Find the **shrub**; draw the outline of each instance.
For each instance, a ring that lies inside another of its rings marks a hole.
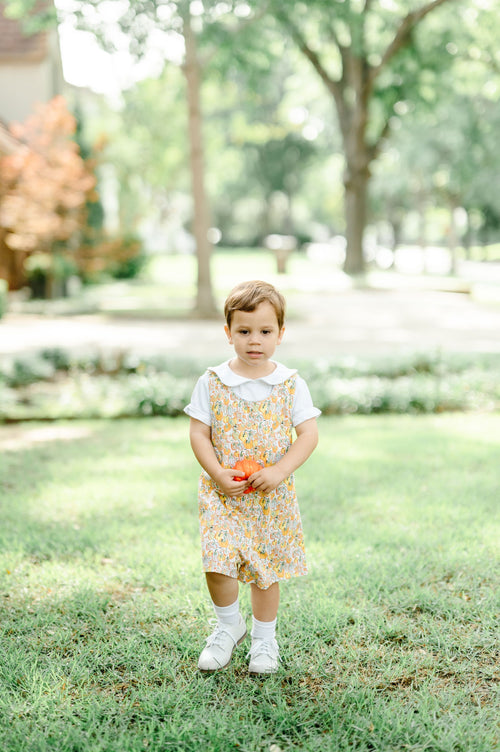
[[[11,388],[21,387],[41,381],[46,381],[53,378],[56,370],[55,366],[49,361],[39,354],[33,354],[24,356],[13,361],[4,376],[7,383]]]
[[[0,419],[18,420],[35,419],[161,416],[178,416],[188,402],[198,374],[202,372],[204,366],[191,360],[159,355],[146,359],[128,352],[91,354],[77,358],[58,348],[16,359],[0,368]],[[318,361],[304,364],[300,371],[308,382],[314,403],[326,414],[429,413],[453,410],[495,410],[500,404],[500,358],[492,356],[472,359],[465,356],[435,357],[412,357],[386,359],[382,361],[350,360],[338,362]]]
[[[41,352],[41,358],[45,360],[53,366],[56,371],[69,371],[74,360],[69,353],[61,348],[47,348]]]
[[[192,387],[191,383],[184,379],[179,379],[169,373],[157,374],[137,375],[128,377],[127,392],[127,402],[133,415],[151,415],[175,416],[181,414],[184,408],[189,401]]]

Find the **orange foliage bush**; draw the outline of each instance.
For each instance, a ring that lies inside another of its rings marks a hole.
[[[85,203],[92,196],[96,181],[92,171],[81,157],[78,145],[73,139],[76,129],[76,121],[69,111],[63,97],[57,96],[49,102],[38,107],[25,123],[12,125],[11,132],[23,144],[17,151],[0,159],[0,227],[3,231],[3,248],[0,253],[20,253],[25,258],[35,252],[52,252],[56,244],[70,241],[86,224]],[[12,268],[12,264],[3,263],[3,267]]]

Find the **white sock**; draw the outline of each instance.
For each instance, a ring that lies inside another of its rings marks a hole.
[[[253,639],[262,639],[266,641],[272,641],[275,637],[277,618],[272,621],[266,622],[260,621],[253,617],[253,622],[252,626],[251,635]]]
[[[239,599],[237,598],[235,602],[226,607],[220,607],[213,604],[213,607],[216,615],[219,622],[226,625],[237,625],[239,621]]]

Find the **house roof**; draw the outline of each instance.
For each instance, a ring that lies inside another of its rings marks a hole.
[[[22,26],[22,21],[6,18],[3,9],[0,13],[0,62],[22,63],[25,62],[37,62],[45,58],[47,54],[47,32],[42,32],[30,35],[26,35],[23,31]]]

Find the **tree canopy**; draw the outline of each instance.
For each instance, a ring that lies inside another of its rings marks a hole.
[[[108,152],[118,171],[121,190],[137,190],[168,213],[172,192],[188,190],[186,164],[191,164],[192,224],[198,251],[198,312],[207,315],[214,309],[211,285],[209,227],[215,221],[229,238],[257,242],[267,227],[302,235],[305,225],[324,222],[335,232],[344,231],[347,239],[346,271],[356,273],[364,268],[363,237],[369,219],[386,213],[396,226],[402,213],[419,201],[440,203],[452,214],[456,206],[494,222],[498,211],[491,186],[496,184],[498,172],[493,142],[497,128],[498,71],[500,66],[496,44],[498,21],[492,0],[349,0],[311,0],[295,3],[238,1],[128,0],[112,6],[103,0],[73,0],[66,8],[76,25],[92,31],[107,50],[126,45],[133,55],[160,54],[168,65],[160,78],[142,82],[123,95],[123,106],[111,129]],[[276,196],[289,203],[279,222],[269,214]],[[34,5],[33,0],[6,0],[17,14]],[[241,207],[253,234],[236,231]],[[339,185],[345,191],[343,220],[339,213]]]

